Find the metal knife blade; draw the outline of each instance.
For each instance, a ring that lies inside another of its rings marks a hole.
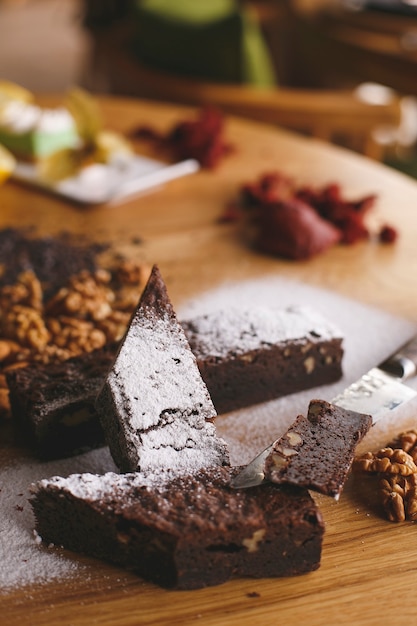
[[[415,391],[401,382],[417,374],[417,335],[413,338],[379,365],[370,370],[331,401],[340,407],[371,415],[374,423],[405,402],[410,400],[417,395]],[[264,465],[267,457],[274,445],[274,441],[250,462],[231,482],[232,488],[246,488],[256,486],[262,483],[264,479]]]

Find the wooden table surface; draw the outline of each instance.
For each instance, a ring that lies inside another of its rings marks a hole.
[[[175,306],[203,289],[215,287],[227,279],[283,276],[330,289],[416,322],[417,318],[417,182],[357,155],[253,122],[231,119],[227,120],[226,135],[237,149],[213,171],[205,171],[172,183],[154,193],[112,207],[80,208],[9,181],[0,191],[0,227],[35,225],[40,234],[54,234],[66,229],[100,240],[113,241],[125,252],[135,251],[142,259],[159,264]],[[415,623],[415,590],[417,586],[417,533],[413,524],[392,524],[380,518],[374,511],[358,508],[356,480],[350,479],[338,504],[321,497],[320,504],[326,524],[321,569],[299,578],[257,580],[237,579],[220,586],[191,592],[165,591],[111,566],[88,559],[88,578],[81,569],[73,579],[13,591],[0,597],[1,625],[116,624],[123,626],[145,624],[264,625],[308,623],[312,625],[336,624],[391,624],[401,617]],[[252,252],[236,233],[234,225],[220,225],[216,221],[241,184],[265,172],[279,169],[293,176],[301,183],[322,184],[338,180],[346,195],[353,198],[375,192],[379,200],[372,216],[376,224],[388,221],[400,230],[399,241],[391,247],[368,242],[349,247],[337,247],[311,261],[295,263],[272,258]],[[181,108],[142,102],[102,98],[100,102],[107,127],[124,132],[146,122],[165,130],[189,113]],[[143,245],[132,247],[132,237],[141,237]]]

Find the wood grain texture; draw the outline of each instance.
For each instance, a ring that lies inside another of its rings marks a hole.
[[[10,182],[0,189],[0,227],[35,225],[41,234],[54,234],[64,229],[117,243],[119,249],[160,265],[174,304],[228,279],[243,279],[279,275],[328,288],[415,321],[417,316],[417,185],[412,180],[382,166],[342,150],[252,122],[230,118],[226,131],[237,150],[214,171],[204,171],[186,179],[175,181],[159,191],[114,207],[83,209]],[[241,626],[309,623],[313,626],[328,624],[386,624],[397,621],[399,615],[410,624],[415,623],[414,595],[417,584],[417,533],[413,524],[391,524],[382,518],[371,486],[353,475],[338,503],[317,496],[326,524],[326,530],[321,569],[307,576],[278,580],[234,580],[222,586],[190,592],[165,591],[115,567],[73,555],[87,565],[86,570],[79,570],[73,579],[13,591],[0,597],[2,625],[35,626],[113,624],[129,626],[165,624],[178,625],[192,624]],[[263,172],[281,169],[301,182],[317,185],[339,180],[346,195],[353,198],[374,192],[380,196],[373,217],[376,226],[386,221],[397,225],[401,235],[394,247],[368,242],[351,247],[337,247],[310,262],[292,263],[264,256],[251,251],[233,227],[215,222],[226,204],[235,197],[238,186]],[[101,103],[107,127],[125,132],[142,123],[153,123],[163,130],[185,115],[184,109],[150,103],[102,98]],[[0,431],[0,451],[6,460],[17,456],[4,425]],[[141,247],[131,244],[135,236],[144,239]]]

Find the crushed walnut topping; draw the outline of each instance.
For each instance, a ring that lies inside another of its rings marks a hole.
[[[376,474],[378,478],[378,489],[381,503],[388,520],[394,522],[413,521],[417,520],[417,430],[410,430],[402,433],[385,447],[375,453],[368,452],[354,460],[353,470]]]
[[[5,372],[13,368],[26,366],[35,363],[49,363],[62,361],[74,356],[102,347],[108,342],[121,340],[151,270],[147,265],[121,260],[113,270],[98,269],[93,271],[84,270],[74,275],[51,297],[46,298],[40,280],[32,270],[20,274],[14,284],[0,287],[0,415],[7,415],[10,410]]]

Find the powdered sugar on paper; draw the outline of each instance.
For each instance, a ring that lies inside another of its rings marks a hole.
[[[89,471],[102,473],[116,469],[107,449],[103,448],[78,457],[54,462],[42,463],[30,458],[24,458],[9,464],[0,456],[0,594],[13,588],[28,585],[32,583],[42,583],[71,576],[82,567],[77,558],[71,559],[62,555],[57,551],[40,544],[39,539],[34,533],[34,517],[28,500],[31,483],[56,474],[67,476],[72,473]]]

